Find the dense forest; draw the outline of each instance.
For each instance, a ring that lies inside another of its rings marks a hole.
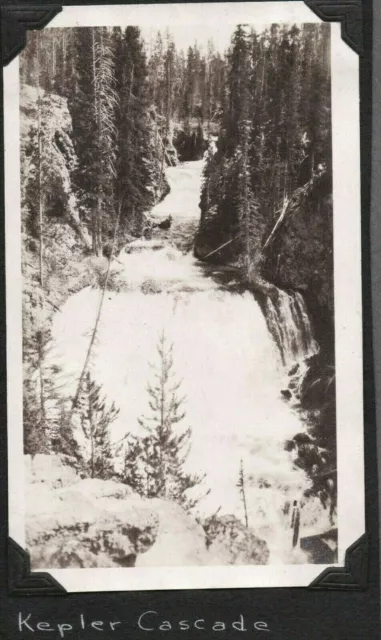
[[[148,497],[169,495],[188,508],[197,503],[185,498],[185,490],[200,483],[202,478],[182,472],[191,434],[189,427],[176,436],[173,428],[186,417],[180,412],[181,402],[162,378],[160,397],[155,398],[150,386],[149,405],[155,403],[157,417],[142,418],[143,438],[126,436],[121,447],[111,443],[110,428],[119,410],[105,398],[101,388],[90,374],[90,354],[96,338],[97,323],[92,334],[88,355],[73,398],[64,400],[59,390],[59,371],[47,365],[51,348],[50,320],[67,296],[89,284],[106,288],[111,260],[127,242],[146,233],[148,212],[169,190],[164,169],[186,159],[202,158],[211,131],[217,131],[223,110],[225,62],[210,42],[206,54],[196,44],[185,53],[177,51],[170,34],[158,33],[148,56],[137,26],[124,29],[96,28],[55,29],[30,33],[27,49],[21,57],[20,75],[25,132],[22,143],[24,314],[24,437],[26,453],[58,453],[85,478],[117,478]],[[158,348],[162,367],[172,368],[172,357],[161,339]],[[123,456],[122,468],[116,471],[113,458]]]
[[[162,335],[158,344],[160,398],[154,385],[148,386],[148,404],[162,419],[141,417],[144,438],[127,437],[120,449],[112,444],[109,431],[119,409],[107,403],[100,386],[91,376],[88,365],[96,335],[96,324],[75,397],[64,403],[56,387],[57,371],[44,365],[49,355],[51,318],[69,295],[90,284],[107,291],[110,263],[127,242],[149,235],[149,212],[169,191],[165,170],[179,162],[206,157],[200,206],[201,218],[193,249],[197,259],[236,268],[242,283],[253,292],[265,309],[265,296],[276,297],[277,287],[304,293],[322,351],[311,359],[307,375],[298,386],[301,412],[310,431],[284,444],[288,451],[297,451],[296,464],[311,476],[310,495],[317,495],[334,513],[336,490],[335,409],[333,326],[332,184],[329,37],[328,25],[273,25],[261,31],[239,24],[225,53],[216,50],[211,40],[205,50],[196,44],[185,52],[177,49],[170,33],[159,33],[149,47],[143,42],[138,27],[51,29],[29,33],[28,47],[20,58],[24,131],[22,143],[22,213],[24,297],[24,423],[25,453],[58,453],[66,456],[84,477],[117,478],[147,497],[169,496],[190,509],[195,503],[186,503],[185,491],[204,480],[183,471],[191,432],[186,428],[176,437],[173,427],[184,420],[178,389],[164,392],[168,370],[173,367],[172,352]],[[241,462],[238,483],[247,521],[244,469]],[[123,469],[115,470],[112,458],[123,450]],[[82,446],[72,435],[78,425],[82,431]],[[290,373],[290,386],[296,385],[297,370]]]
[[[258,279],[260,273],[271,274],[272,282],[282,270],[282,264],[273,265],[274,253],[282,261],[282,251],[276,248],[280,230],[298,208],[307,201],[318,208],[322,200],[331,194],[331,138],[329,32],[326,26],[306,25],[301,28],[272,25],[271,29],[259,35],[240,25],[235,32],[228,58],[227,87],[227,102],[223,115],[217,153],[209,161],[205,170],[205,181],[201,200],[202,218],[196,246],[197,255],[204,257],[213,250],[213,260],[232,261],[244,266],[248,280]],[[319,214],[319,222],[325,229],[325,241],[330,257],[325,259],[320,282],[314,282],[315,294],[322,295],[329,306],[332,301],[329,278],[332,273],[330,243],[332,231],[331,212],[327,206],[324,221]],[[312,214],[310,222],[313,231]]]
[[[207,53],[202,53],[196,44],[185,54],[177,51],[170,33],[158,34],[148,58],[138,27],[128,27],[124,32],[119,28],[97,28],[51,29],[42,34],[31,32],[27,55],[21,57],[21,82],[67,98],[73,125],[73,139],[78,162],[73,182],[80,195],[79,202],[83,219],[91,229],[93,251],[101,254],[103,245],[112,239],[114,223],[120,214],[120,228],[134,235],[142,232],[145,212],[166,192],[164,166],[180,160],[202,158],[207,132],[218,128],[225,98],[225,62],[210,42]]]

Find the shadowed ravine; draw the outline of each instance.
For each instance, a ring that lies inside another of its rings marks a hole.
[[[234,514],[243,521],[244,515],[237,485],[240,462],[242,458],[247,480],[247,508],[250,527],[270,545],[270,563],[306,561],[304,554],[292,545],[291,511],[294,499],[300,502],[308,483],[305,473],[294,466],[291,453],[284,450],[285,440],[306,429],[300,417],[282,397],[289,369],[317,350],[302,296],[281,292],[276,302],[269,299],[264,307],[268,321],[252,293],[243,289],[234,271],[201,263],[193,257],[191,249],[200,214],[198,206],[201,185],[203,161],[184,163],[167,171],[171,192],[151,213],[161,219],[170,213],[173,219],[171,229],[154,231],[153,238],[128,245],[112,263],[109,290],[106,294],[91,362],[94,375],[110,401],[114,401],[121,413],[113,426],[113,438],[118,441],[126,432],[139,433],[138,418],[147,411],[146,385],[151,375],[150,362],[155,361],[155,345],[162,330],[174,347],[174,366],[177,376],[182,379],[182,392],[186,399],[186,421],[192,428],[192,445],[187,464],[191,472],[206,473],[205,486],[212,491],[199,507],[203,514],[210,515],[221,506],[221,514]],[[94,324],[101,291],[87,288],[72,296],[54,318],[52,360],[62,368],[66,393],[74,392]],[[310,499],[301,510],[301,536],[321,532],[329,528],[328,516],[318,501]]]

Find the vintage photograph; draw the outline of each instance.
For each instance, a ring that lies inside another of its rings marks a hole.
[[[137,26],[54,29],[31,32],[20,66],[23,277],[24,443],[28,471],[27,542],[34,567],[82,567],[294,563],[335,563],[337,482],[336,461],[330,58],[330,24],[272,24],[261,30],[240,23],[232,30],[230,41],[202,40],[195,30],[186,49],[175,31],[142,32]]]
[[[205,25],[169,23],[165,25],[73,26],[31,31],[18,63],[18,88],[22,298],[22,398],[24,533],[32,570],[129,568],[129,575],[142,568],[245,567],[331,565],[339,562],[340,506],[338,488],[335,290],[331,24],[316,22],[223,23],[217,30]]]

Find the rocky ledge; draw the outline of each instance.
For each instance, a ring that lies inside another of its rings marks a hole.
[[[232,516],[227,516],[227,520],[207,527],[172,501],[159,499],[146,499],[133,492],[127,485],[111,480],[80,478],[72,468],[53,455],[26,456],[26,518],[27,548],[30,554],[33,569],[44,568],[77,568],[155,566],[165,565],[180,566],[241,564],[266,564],[269,556],[267,545]]]

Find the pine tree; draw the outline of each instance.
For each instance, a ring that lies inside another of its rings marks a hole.
[[[250,60],[249,37],[247,26],[239,24],[234,33],[232,40],[232,50],[230,56],[230,70],[228,83],[229,87],[229,109],[227,122],[229,139],[232,150],[236,144],[240,144],[243,132],[241,126],[248,118],[250,96],[249,95],[249,64]]]
[[[82,467],[81,471],[89,477],[94,478],[106,479],[112,476],[114,472],[112,451],[110,435],[110,426],[118,416],[119,412],[113,403],[107,408],[106,400],[101,394],[101,388],[92,378],[89,372],[87,372],[77,406],[72,418],[72,434],[77,441]],[[76,437],[74,425],[79,423],[84,439],[83,445],[81,439]],[[68,425],[64,423],[64,428],[68,429]]]
[[[175,45],[169,32],[166,33],[166,50],[164,58],[165,82],[165,108],[166,130],[166,137],[168,137],[170,133],[171,123],[174,111],[174,94],[176,86],[176,69],[175,71],[176,54]]]
[[[49,443],[46,431],[46,422],[41,413],[41,408],[34,377],[36,371],[30,365],[24,364],[23,401],[23,445],[24,454],[29,454],[33,456],[37,454],[46,454],[50,452]]]
[[[154,377],[154,382],[147,385],[151,415],[139,417],[139,424],[147,435],[140,438],[134,437],[127,439],[123,480],[141,494],[149,498],[156,497],[174,500],[187,509],[193,508],[200,498],[187,498],[186,491],[200,484],[204,477],[189,474],[183,469],[189,453],[191,436],[191,428],[179,426],[184,420],[186,415],[183,409],[185,398],[179,395],[181,382],[175,380],[173,354],[173,345],[168,345],[164,332],[160,336],[157,348],[159,360]]]
[[[195,92],[195,87],[196,79],[195,81],[196,71],[196,54],[192,46],[188,48],[184,85],[183,110],[183,116],[185,123],[189,123],[194,114]]]
[[[24,453],[34,455],[38,453],[50,453],[56,451],[57,436],[61,428],[61,415],[65,403],[61,394],[62,386],[59,378],[60,368],[49,362],[52,344],[49,330],[45,326],[42,331],[40,328],[24,346],[23,409]]]
[[[233,34],[232,43],[228,56],[225,83],[226,102],[216,153],[207,163],[201,201],[202,214],[198,237],[201,245],[205,242],[218,250],[212,255],[244,267],[245,275],[259,274],[263,258],[262,251],[265,242],[288,203],[299,189],[305,190],[308,184],[319,175],[327,174],[327,187],[331,170],[330,117],[329,29],[324,25],[305,25],[302,30],[295,26],[274,24],[259,35],[244,25],[239,25]]]
[[[164,84],[165,86],[164,77],[165,74],[164,69],[164,44],[162,35],[160,31],[157,31],[156,39],[153,45],[148,65],[149,83],[148,82],[149,88],[148,93],[151,104],[155,106],[158,112],[163,115],[164,113]]]
[[[68,106],[72,119],[74,148],[78,162],[73,175],[73,181],[80,199],[84,219],[90,228],[94,246],[95,243],[96,227],[95,213],[96,205],[96,192],[98,176],[95,154],[96,154],[97,126],[95,115],[95,100],[93,80],[93,61],[92,30],[87,28],[77,28],[74,39],[73,58],[72,90],[68,98]]]
[[[123,444],[124,453],[123,458],[123,469],[119,476],[121,481],[126,484],[132,489],[147,498],[151,493],[149,485],[149,481],[147,473],[145,450],[146,439],[129,434],[125,438]]]
[[[111,229],[111,224],[108,229],[103,220],[105,210],[105,206],[112,211],[111,221],[115,220],[115,212],[114,195],[112,187],[116,178],[116,154],[115,150],[116,140],[116,128],[115,123],[118,98],[115,88],[114,65],[114,58],[106,29],[92,29],[93,69],[93,76],[95,107],[96,130],[97,134],[96,146],[98,171],[98,180],[96,186],[96,212],[93,223],[93,252],[101,256],[103,245],[103,239],[104,225],[107,234]]]
[[[155,375],[155,382],[147,384],[147,390],[149,397],[149,404],[152,414],[149,418],[143,417],[139,419],[139,423],[148,433],[152,439],[154,458],[151,462],[152,470],[149,475],[154,471],[156,478],[156,483],[155,493],[161,497],[167,497],[170,491],[169,487],[172,479],[178,476],[188,454],[191,435],[191,429],[187,428],[178,434],[175,431],[174,427],[185,419],[185,413],[182,409],[184,398],[178,396],[181,383],[172,381],[173,373],[173,345],[168,346],[164,332],[160,336],[157,348],[159,363],[158,369]]]
[[[244,474],[243,461],[241,458],[240,465],[239,476],[237,484],[241,497],[243,505],[244,512],[245,526],[248,527],[248,516],[246,498],[245,476]]]
[[[114,58],[108,32],[106,28],[79,28],[75,38],[72,89],[68,103],[73,122],[73,137],[79,165],[74,176],[78,190],[82,195],[82,205],[92,215],[87,221],[91,229],[93,253],[101,255],[105,237],[112,237],[115,218],[115,205],[114,188],[116,177],[115,163],[116,113],[118,105],[118,97],[115,89]]]
[[[162,153],[156,142],[155,122],[151,120],[148,93],[148,72],[145,54],[138,27],[127,27],[123,35],[120,35],[116,59],[117,90],[120,97],[120,106],[117,124],[118,134],[118,154],[119,158],[117,175],[121,212],[121,228],[129,233],[140,235],[143,225],[143,214],[156,202],[156,192],[159,187],[160,164]]]
[[[258,249],[261,244],[263,230],[263,226],[260,219],[258,203],[254,196],[251,178],[249,151],[249,144],[251,129],[249,120],[240,123],[240,127],[239,136],[241,141],[237,151],[238,155],[237,169],[238,173],[237,187],[237,203],[239,222],[241,233],[240,237],[242,249],[244,278],[250,279],[251,271],[256,268],[256,262],[258,254]]]

